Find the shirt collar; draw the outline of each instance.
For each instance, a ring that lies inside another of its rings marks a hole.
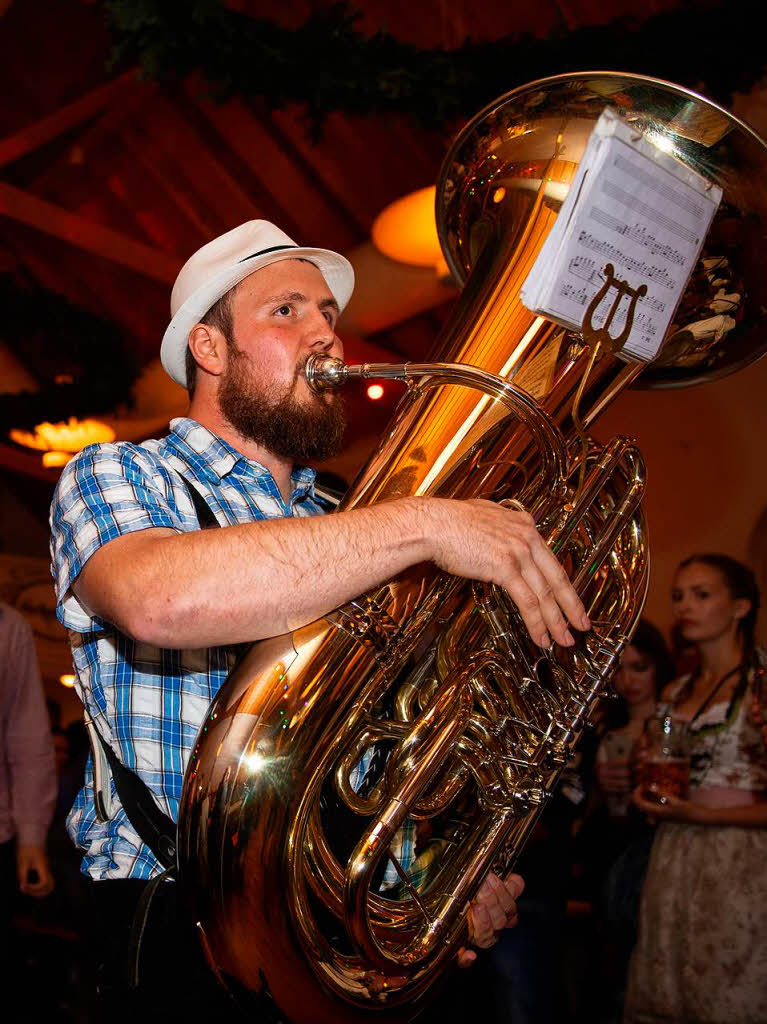
[[[256,478],[272,477],[270,470],[257,461],[249,459],[239,452],[223,439],[195,420],[187,417],[174,418],[170,423],[171,433],[168,439],[180,449],[193,452],[196,457],[192,462],[221,479],[238,467],[239,471]],[[314,498],[315,469],[305,466],[295,466],[291,476],[293,490],[291,501],[307,496]]]

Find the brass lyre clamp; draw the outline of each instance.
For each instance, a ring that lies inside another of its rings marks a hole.
[[[633,289],[626,281],[616,278],[613,264],[608,263],[604,268],[605,282],[593,297],[583,317],[581,332],[584,340],[593,350],[599,345],[607,352],[616,352],[627,342],[633,325],[637,303],[647,292],[647,285],[643,284]],[[613,303],[602,327],[595,329],[593,320],[597,310],[612,288],[616,293]],[[627,308],[625,323],[621,332],[616,336],[611,335],[609,329],[613,320],[624,297],[629,297],[630,301]]]

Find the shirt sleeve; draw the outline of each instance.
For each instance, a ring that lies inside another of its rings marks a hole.
[[[54,750],[32,631],[28,624],[19,616],[14,616],[9,647],[3,654],[7,695],[6,714],[6,753],[10,785],[11,810],[19,845],[44,846],[48,829],[54,813],[57,791]]]
[[[183,532],[193,527],[196,521],[181,513],[176,505],[167,471],[147,452],[131,443],[90,445],[66,465],[55,492],[51,508],[51,566],[57,598],[57,615],[64,626],[77,632],[88,632],[103,628],[103,623],[79,601],[72,587],[88,560],[101,546],[122,535],[157,527]]]

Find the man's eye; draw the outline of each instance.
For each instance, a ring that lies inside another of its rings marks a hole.
[[[292,311],[292,306],[285,304],[277,309],[276,312],[281,315],[290,315]]]

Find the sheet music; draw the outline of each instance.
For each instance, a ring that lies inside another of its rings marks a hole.
[[[709,227],[722,196],[721,190],[637,133],[610,109],[604,111],[595,127],[560,213],[520,293],[524,304],[534,312],[548,316],[571,330],[579,331],[588,305],[605,280],[604,265],[613,264],[615,276],[626,281],[633,290],[645,283],[648,292],[637,301],[632,330],[620,353],[633,359],[650,360],[657,354],[680,298],[698,258]],[[631,299],[624,295],[611,321],[610,334],[617,337],[626,320]],[[618,294],[609,291],[595,315],[593,327],[601,327]]]

